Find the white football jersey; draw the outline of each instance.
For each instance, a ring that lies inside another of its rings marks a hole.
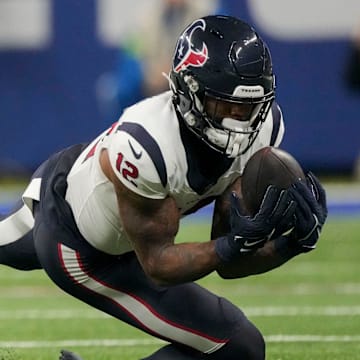
[[[210,180],[205,177],[199,177],[190,155],[183,142],[178,119],[172,104],[172,93],[168,91],[157,96],[146,99],[126,109],[119,121],[93,141],[75,162],[67,178],[68,184],[66,199],[72,209],[77,226],[86,240],[96,248],[110,254],[120,254],[133,250],[132,244],[123,230],[113,186],[102,172],[99,161],[99,156],[102,149],[107,148],[111,164],[120,181],[132,191],[142,196],[153,199],[162,199],[169,196],[175,199],[180,212],[184,215],[204,200],[221,194],[242,172],[249,157],[257,150],[268,145],[278,146],[282,140],[284,128],[281,112],[277,104],[274,104],[265,121],[255,142],[247,153],[232,160],[221,175]]]

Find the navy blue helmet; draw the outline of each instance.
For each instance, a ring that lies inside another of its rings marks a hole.
[[[174,95],[174,105],[188,127],[193,132],[210,146],[230,157],[235,157],[247,151],[254,141],[270,109],[275,93],[275,88],[271,57],[268,47],[251,26],[236,18],[228,16],[208,16],[196,20],[185,29],[179,38],[176,45],[170,77],[170,85]]]

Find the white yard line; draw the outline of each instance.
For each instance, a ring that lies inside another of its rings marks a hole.
[[[355,316],[360,315],[360,306],[324,306],[318,307],[302,306],[271,306],[269,307],[257,307],[243,308],[244,312],[249,316],[266,316],[270,317],[275,316],[316,316]]]
[[[279,335],[271,335],[265,336],[266,342],[280,343],[285,342],[360,342],[360,335],[316,335],[307,334],[301,335],[289,335],[281,334]]]
[[[290,317],[295,316],[360,316],[360,305],[355,305],[353,306],[323,306],[319,307],[303,306],[285,306],[251,307],[241,307],[244,312],[249,316],[254,317],[269,317],[286,316]],[[89,319],[110,318],[110,316],[99,311],[93,310],[71,309],[53,309],[49,310],[33,309],[27,309],[25,310],[0,310],[0,320],[50,319]]]
[[[328,294],[337,295],[360,295],[360,282],[321,284],[300,283],[294,284],[285,284],[277,286],[263,284],[260,286],[256,284],[252,285],[233,282],[231,286],[231,290],[232,294],[244,296],[253,296],[275,294],[280,295],[286,291],[286,295],[295,295],[300,296]],[[9,286],[0,293],[0,299],[47,298],[52,298],[66,295],[60,293],[58,289],[51,284],[42,286]],[[310,266],[312,268],[307,270],[312,273],[315,271],[325,271],[323,265],[316,267],[312,263],[307,263],[297,267],[297,271],[303,274],[306,270]],[[11,276],[17,276],[25,279],[26,272],[15,272],[11,272]],[[0,274],[0,283],[9,277],[8,273]],[[220,288],[217,287],[212,290],[218,293]]]
[[[69,347],[95,347],[100,346],[102,347],[129,346],[129,347],[136,346],[155,345],[165,343],[158,339],[93,339],[87,340],[70,340],[48,341],[0,341],[0,348],[39,348],[58,347],[62,348]]]
[[[89,339],[87,340],[71,340],[49,341],[0,341],[0,348],[50,348],[85,347],[129,347],[166,344],[164,342],[158,339]],[[267,343],[276,343],[291,342],[295,343],[300,342],[325,342],[329,343],[340,342],[360,342],[360,335],[331,335],[323,336],[307,334],[305,335],[291,335],[282,334],[278,335],[269,335],[264,337]]]

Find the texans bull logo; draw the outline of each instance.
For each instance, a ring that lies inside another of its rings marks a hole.
[[[208,59],[208,50],[206,44],[203,42],[201,50],[195,49],[192,41],[192,37],[195,31],[205,31],[206,24],[204,20],[201,19],[196,21],[187,28],[184,33],[179,40],[175,52],[174,71],[178,72],[187,68],[190,66],[197,67],[201,67],[205,64]]]

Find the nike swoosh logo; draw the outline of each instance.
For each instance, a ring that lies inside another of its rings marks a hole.
[[[259,239],[261,240],[252,241],[246,240],[243,245],[246,247],[252,247],[260,243],[264,242],[264,239]],[[242,237],[240,236],[235,236],[235,241],[240,240],[238,239],[242,239]]]
[[[140,159],[142,155],[142,151],[136,152],[136,151],[133,146],[131,142],[130,141],[129,139],[128,141],[129,145],[131,150],[133,154],[136,159]]]
[[[262,239],[260,240],[252,242],[246,241],[245,240],[244,246],[251,247],[263,242],[265,241]]]

